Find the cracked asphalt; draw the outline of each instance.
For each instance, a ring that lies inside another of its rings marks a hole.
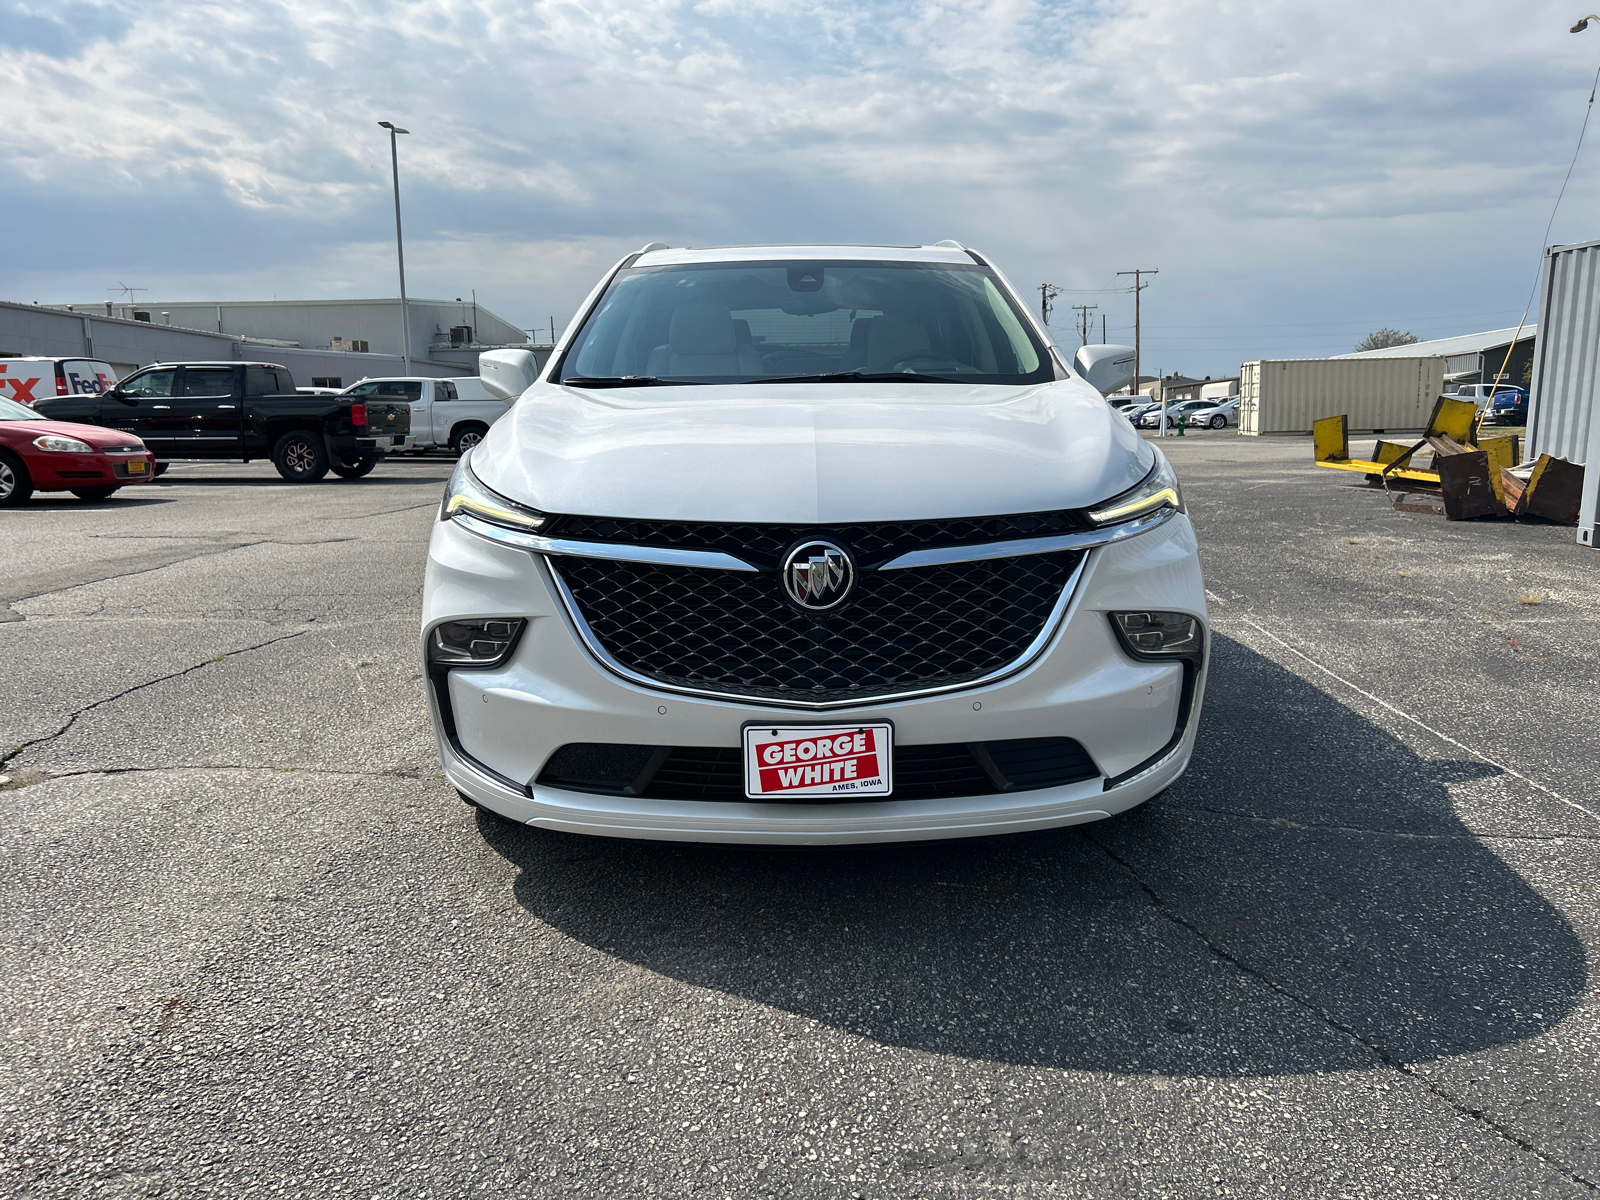
[[[1094,826],[993,840],[802,852],[618,842],[533,831],[473,812],[439,778],[414,651],[425,543],[448,462],[393,461],[362,481],[289,487],[266,466],[187,465],[99,506],[46,496],[0,515],[0,1141],[0,1196],[218,1196],[1213,1197],[1561,1197],[1593,1195],[1600,1183],[1600,1014],[1589,966],[1600,932],[1600,769],[1595,751],[1597,556],[1550,525],[1459,524],[1394,511],[1352,477],[1311,467],[1307,439],[1244,439],[1230,433],[1169,440],[1202,541],[1216,642],[1198,753],[1186,778],[1143,808]]]

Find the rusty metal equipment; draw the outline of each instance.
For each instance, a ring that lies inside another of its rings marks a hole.
[[[1378,440],[1370,459],[1352,459],[1349,453],[1347,420],[1343,415],[1316,420],[1313,427],[1314,458],[1319,466],[1362,473],[1370,483],[1381,484],[1397,510],[1443,515],[1451,520],[1530,515],[1565,524],[1576,523],[1584,468],[1543,454],[1531,469],[1519,468],[1519,440],[1516,436],[1481,437],[1481,418],[1474,403],[1441,395],[1435,405],[1421,440],[1409,445]],[[1426,468],[1415,463],[1416,456],[1426,449],[1433,455]],[[1401,482],[1414,486],[1402,491]]]

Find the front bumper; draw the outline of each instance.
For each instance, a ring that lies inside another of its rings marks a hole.
[[[42,491],[103,487],[120,487],[153,481],[155,457],[151,452],[119,454],[39,451],[25,456],[24,460],[34,487]],[[130,469],[130,464],[141,464],[144,470]]]
[[[471,617],[523,617],[529,623],[509,662],[493,670],[453,670],[429,687],[429,703],[446,776],[465,796],[506,817],[545,828],[603,835],[670,840],[806,845],[960,837],[1039,829],[1098,820],[1135,806],[1166,788],[1188,766],[1205,682],[1205,667],[1134,661],[1120,648],[1107,612],[1158,608],[1206,616],[1197,551],[1189,520],[1181,514],[1145,534],[1091,551],[1069,604],[1045,651],[1026,668],[996,683],[923,698],[807,713],[744,701],[673,694],[622,680],[589,655],[571,626],[543,556],[483,540],[449,521],[434,524],[424,598],[423,638],[440,621]],[[694,747],[738,747],[745,722],[851,721],[892,721],[897,747],[1065,736],[1080,741],[1102,773],[1098,779],[1035,790],[928,800],[883,800],[819,804],[664,800],[566,791],[533,784],[550,755],[567,743],[592,742]]]

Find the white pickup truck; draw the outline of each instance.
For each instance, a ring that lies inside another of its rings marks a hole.
[[[478,444],[494,421],[509,411],[510,405],[489,392],[476,377],[445,379],[414,377],[366,379],[345,390],[345,396],[367,396],[389,400],[407,400],[411,409],[410,435],[399,449],[420,453],[427,449],[448,447],[459,455]]]

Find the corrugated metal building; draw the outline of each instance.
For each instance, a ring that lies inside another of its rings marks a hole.
[[[1413,358],[1438,356],[1444,359],[1443,379],[1452,384],[1500,382],[1519,385],[1534,353],[1537,325],[1527,324],[1520,331],[1515,327],[1335,356],[1341,359]]]
[[[1600,240],[1596,241],[1547,248],[1542,271],[1539,320],[1543,332],[1534,361],[1527,443],[1530,458],[1544,453],[1586,466],[1578,539],[1582,544],[1596,545],[1597,500],[1600,496],[1600,418],[1597,414],[1597,360],[1600,356]]]
[[[110,363],[120,379],[138,367],[157,362],[198,361],[267,361],[287,366],[301,386],[321,380],[328,386],[347,386],[364,377],[401,375],[403,362],[399,354],[357,353],[305,348],[234,336],[42,306],[0,302],[0,356],[91,357]],[[411,373],[437,377],[449,377],[475,373],[454,364],[434,364],[414,360]]]
[[[399,298],[290,301],[254,301],[98,302],[54,307],[76,312],[143,320],[154,324],[282,342],[306,349],[402,356],[403,341]],[[474,302],[408,298],[406,307],[414,374],[454,376],[476,374],[478,354],[485,349],[527,345],[528,333]]]

